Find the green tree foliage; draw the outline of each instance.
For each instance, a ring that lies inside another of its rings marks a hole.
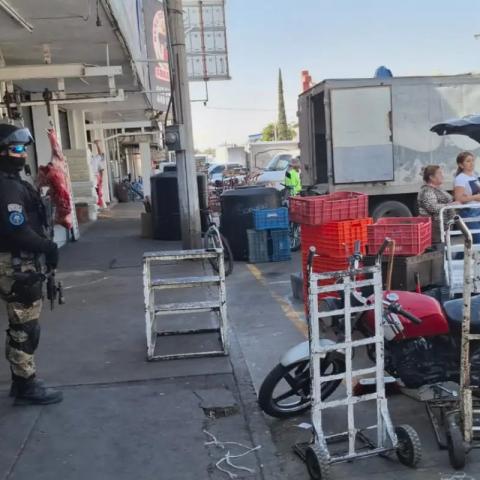
[[[262,141],[266,142],[280,140],[278,133],[278,125],[273,122],[267,125],[262,131]],[[293,140],[296,134],[295,127],[296,126],[290,125],[287,128],[287,133],[282,140]]]
[[[276,126],[273,122],[271,123],[270,123],[263,129],[262,134],[262,141],[266,142],[275,140],[275,130]]]

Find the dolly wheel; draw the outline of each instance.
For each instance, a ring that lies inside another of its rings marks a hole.
[[[452,418],[448,423],[447,432],[447,444],[448,448],[449,458],[451,465],[454,469],[461,469],[465,466],[466,460],[466,454],[465,445],[463,440],[463,436],[459,426]]]
[[[396,452],[398,458],[401,463],[412,468],[417,466],[421,459],[422,453],[421,443],[417,433],[410,425],[401,425],[394,428],[398,441]]]
[[[305,454],[305,460],[308,471],[310,476],[312,480],[327,480],[330,478],[329,475],[330,470],[329,457],[328,452],[317,444],[313,444],[307,448]]]

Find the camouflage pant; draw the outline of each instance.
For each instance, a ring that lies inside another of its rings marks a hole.
[[[6,347],[6,357],[10,364],[11,370],[14,378],[27,379],[33,376],[36,372],[34,357],[34,353],[38,345],[40,334],[40,327],[38,322],[42,306],[41,297],[29,303],[24,303],[19,299],[12,296],[15,281],[13,277],[12,259],[10,254],[0,253],[0,296],[6,303],[9,326],[7,330]],[[33,259],[23,259],[20,268],[22,272],[35,272],[36,270]]]

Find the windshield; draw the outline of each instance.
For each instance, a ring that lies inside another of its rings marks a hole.
[[[225,165],[211,165],[213,166],[209,167],[209,172],[208,172],[210,175],[220,173],[225,169]]]
[[[279,171],[286,170],[292,158],[292,154],[279,154],[275,156],[274,156],[267,165],[266,169],[264,170],[271,171]]]

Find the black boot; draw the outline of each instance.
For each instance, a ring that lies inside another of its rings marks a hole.
[[[15,381],[16,394],[15,397],[14,405],[47,405],[61,402],[63,400],[63,396],[62,392],[50,388],[46,388],[42,382],[33,377],[33,378],[19,382]]]
[[[9,392],[9,396],[12,397],[16,397],[19,390],[18,383],[14,380],[12,379],[11,387]],[[36,381],[40,386],[44,386],[44,381],[40,379],[36,379]]]

